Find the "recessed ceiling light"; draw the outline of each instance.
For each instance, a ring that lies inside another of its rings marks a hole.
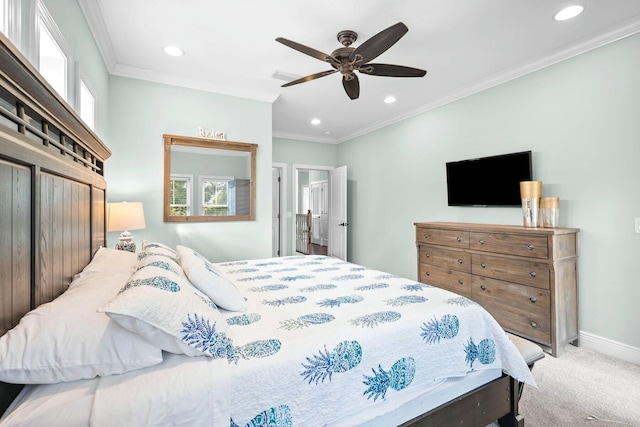
[[[184,55],[184,51],[181,49],[175,46],[168,46],[164,48],[164,52],[169,55],[178,57]]]
[[[393,96],[387,96],[384,100],[385,103],[389,104],[394,103],[396,102],[396,98]]]
[[[566,7],[558,12],[553,16],[556,21],[563,21],[571,19],[575,17],[584,11],[584,7],[580,5],[572,5],[567,7]]]
[[[311,124],[316,125],[322,124],[321,123],[320,119],[316,118],[315,118],[311,120]]]

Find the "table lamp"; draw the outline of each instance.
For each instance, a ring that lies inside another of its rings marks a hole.
[[[145,229],[145,224],[143,206],[141,202],[120,202],[118,203],[108,203],[107,208],[107,229],[109,232],[114,231],[122,231],[119,237],[119,240],[114,249],[124,250],[132,252],[136,252],[136,244],[129,230]]]

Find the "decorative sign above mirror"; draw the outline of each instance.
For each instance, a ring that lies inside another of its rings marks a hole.
[[[244,221],[255,220],[256,144],[171,135],[164,135],[165,162],[164,167],[164,222],[171,222]]]

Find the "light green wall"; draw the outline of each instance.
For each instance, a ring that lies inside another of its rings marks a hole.
[[[223,176],[232,177],[235,179],[250,179],[250,161],[249,157],[213,155],[179,152],[173,152],[171,158],[171,172],[179,174],[193,174],[197,183],[199,175],[214,176]]]
[[[339,145],[337,162],[348,166],[349,220],[349,257],[351,261],[412,278],[417,276],[414,222],[433,221],[522,224],[521,210],[517,208],[464,208],[447,206],[445,167],[447,161],[526,150],[533,150],[534,178],[544,182],[543,195],[561,197],[560,225],[579,228],[579,302],[580,330],[639,348],[640,300],[640,234],[634,234],[634,217],[640,217],[640,166],[640,35],[635,35],[526,76]]]
[[[106,177],[109,184],[109,201],[143,201],[145,210],[146,228],[133,233],[136,239],[158,240],[172,246],[180,244],[192,247],[213,261],[268,257],[271,253],[271,164],[272,160],[271,121],[271,104],[228,96],[120,77],[111,77],[109,110],[110,146],[114,153],[107,165]],[[256,221],[193,223],[163,223],[163,134],[197,136],[198,126],[225,132],[229,140],[257,144]],[[119,233],[109,233],[109,245],[114,245]]]
[[[292,244],[292,237],[293,217],[296,211],[293,209],[294,197],[292,187],[293,187],[294,177],[293,165],[307,165],[327,167],[335,167],[340,165],[337,162],[338,145],[312,142],[280,138],[273,138],[273,163],[282,163],[286,164],[287,183],[287,188],[282,190],[287,193],[287,205],[285,214],[287,219],[285,236],[286,242],[286,251],[285,255],[292,255],[295,248]]]
[[[110,76],[77,2],[66,0],[44,0],[45,6],[52,16],[73,52],[73,60],[79,62],[97,96],[96,132],[112,151],[113,155],[106,163],[105,174],[108,184],[108,202],[128,200],[144,202],[147,228],[133,232],[138,241],[142,239],[157,240],[173,245],[180,244],[192,246],[214,261],[232,259],[265,257],[271,255],[271,195],[270,174],[272,154],[271,127],[271,104],[126,78]],[[198,126],[225,132],[229,140],[257,143],[257,186],[256,221],[188,224],[164,223],[162,219],[163,179],[163,133],[196,136]],[[36,0],[24,0],[21,4],[23,19],[22,39],[19,46],[25,56],[30,57],[33,8]],[[119,233],[108,233],[108,245],[113,247]],[[71,89],[70,104],[75,106],[75,85]],[[75,74],[75,63],[70,70]]]

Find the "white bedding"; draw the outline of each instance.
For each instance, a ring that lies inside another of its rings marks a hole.
[[[230,325],[229,335],[239,349],[253,344],[252,352],[259,352],[259,358],[240,350],[231,363],[232,386],[230,390],[232,426],[245,426],[258,419],[272,418],[277,426],[357,425],[394,410],[449,378],[462,377],[475,370],[501,369],[523,382],[533,383],[530,371],[517,350],[494,319],[476,303],[447,291],[329,257],[319,256],[304,256],[222,263],[214,265],[239,287],[247,299],[247,313],[223,313]]]
[[[224,378],[218,378],[220,371],[211,358],[193,358],[167,353],[164,362],[151,368],[127,374],[126,380],[122,375],[106,378],[26,387],[14,402],[0,422],[2,427],[47,426],[142,426],[146,425],[171,426],[181,425],[217,427],[230,425],[223,408],[228,403],[211,394],[215,389],[201,379],[210,378],[214,384],[222,387]],[[397,410],[374,416],[362,414],[356,418],[364,421],[358,422],[353,418],[330,424],[357,427],[386,427],[398,425],[411,419],[499,377],[502,371],[495,369],[473,372],[462,378],[452,378],[435,385],[401,406]],[[177,379],[178,383],[171,387],[166,387],[167,378]],[[147,395],[151,390],[158,390],[152,396]]]
[[[408,402],[417,402],[430,390],[434,390],[435,402],[447,396],[443,391],[466,392],[470,382],[456,380],[470,374],[484,383],[504,370],[520,381],[534,384],[528,368],[515,347],[492,317],[477,304],[450,292],[328,257],[311,256],[278,258],[215,264],[217,268],[239,288],[247,299],[247,310],[243,313],[222,311],[233,343],[228,360],[163,354],[164,361],[159,365],[123,374],[73,382],[26,388],[0,421],[1,426],[33,424],[56,425],[173,425],[305,427],[318,426],[353,426],[387,422],[390,413],[407,415]],[[429,403],[415,405],[424,412]]]
[[[165,353],[163,362],[152,367],[122,374],[77,381],[25,387],[18,397],[7,410],[0,423],[3,427],[14,426],[62,426],[66,427],[81,426],[175,426],[179,425],[200,426],[229,426],[228,400],[224,392],[230,385],[224,360],[201,357],[192,357]]]

